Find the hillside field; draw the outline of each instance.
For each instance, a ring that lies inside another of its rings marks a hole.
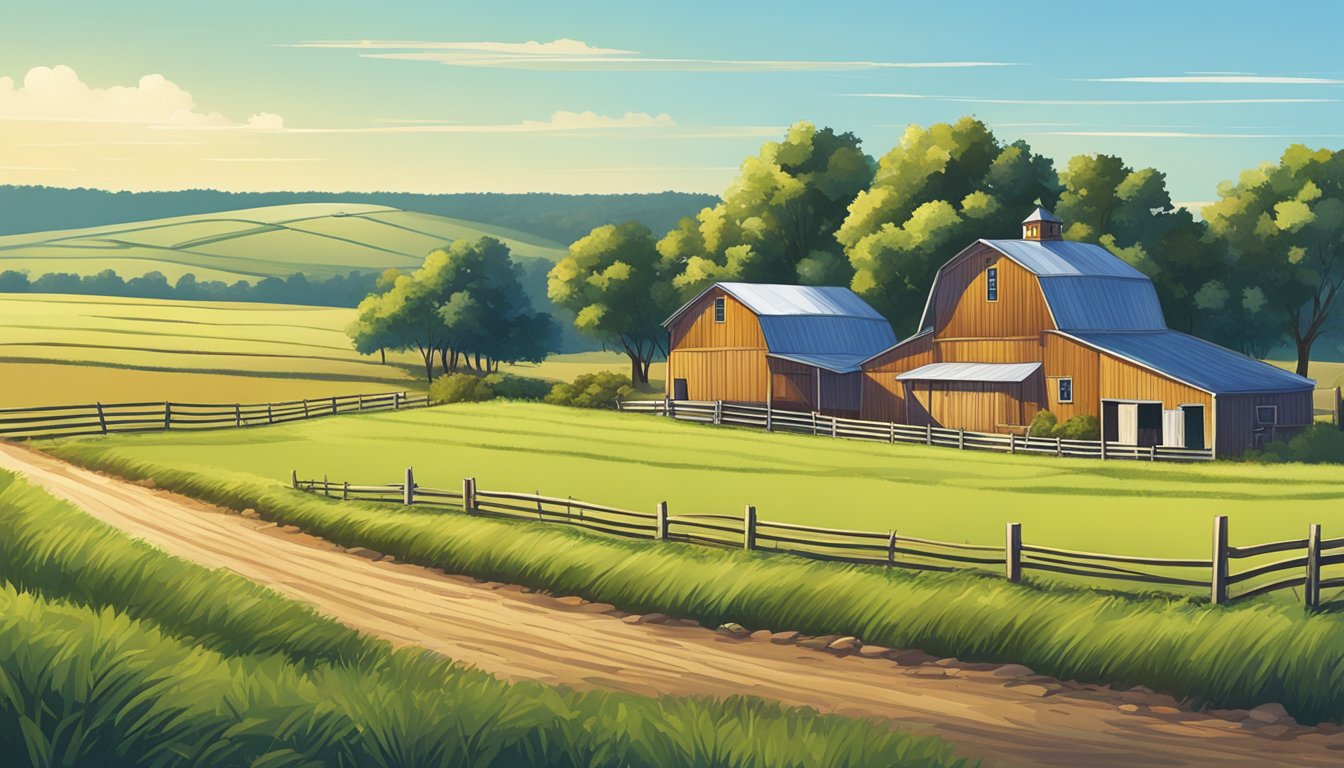
[[[343,329],[353,319],[353,309],[225,302],[196,302],[61,295],[23,294],[0,296],[0,408],[94,402],[180,401],[185,402],[260,402],[374,392],[424,390],[425,384],[418,355],[408,353],[389,354],[386,366],[375,357],[355,354]],[[582,373],[605,369],[628,372],[626,357],[615,353],[593,352],[554,356],[543,363],[505,367],[520,375],[567,382]]]
[[[298,272],[316,278],[351,272],[417,267],[428,253],[456,239],[492,236],[504,241],[517,257],[555,261],[564,255],[565,245],[504,227],[374,205],[334,203],[313,203],[275,206],[69,230],[0,236],[0,269],[27,272],[31,279],[49,272],[69,272],[86,276],[109,268],[126,279],[159,270],[172,282],[185,273],[194,273],[199,280],[253,281],[269,276],[285,277]]]
[[[219,469],[249,473],[269,483],[285,483],[292,468],[301,476],[365,483],[398,483],[407,466],[415,466],[417,481],[429,487],[459,488],[463,477],[474,476],[482,489],[524,491],[649,511],[666,499],[673,514],[710,513],[741,515],[744,504],[756,505],[761,519],[878,531],[894,529],[908,536],[1000,545],[1006,522],[1022,522],[1025,542],[1108,553],[1174,557],[1208,557],[1213,516],[1228,514],[1233,545],[1302,537],[1310,523],[1322,523],[1325,537],[1344,535],[1343,492],[1337,467],[1238,464],[1182,465],[1092,461],[1004,455],[701,426],[647,416],[533,404],[496,402],[337,418],[283,426],[204,433],[124,435],[70,443],[62,451],[109,455],[208,474]]]

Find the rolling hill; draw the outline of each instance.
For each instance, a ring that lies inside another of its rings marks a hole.
[[[189,272],[201,280],[254,281],[269,276],[284,277],[298,272],[313,277],[418,265],[426,254],[457,238],[495,237],[508,244],[517,258],[553,261],[564,255],[565,245],[504,227],[375,205],[347,203],[313,203],[274,206],[69,230],[0,236],[0,270],[22,271],[33,277],[52,272],[92,274],[108,269],[128,278],[159,270],[171,281]]]

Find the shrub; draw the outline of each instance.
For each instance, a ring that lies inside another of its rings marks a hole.
[[[1031,437],[1054,437],[1057,426],[1057,418],[1050,410],[1040,410],[1034,416],[1029,427],[1028,435]]]
[[[1333,424],[1318,423],[1304,429],[1289,439],[1272,441],[1261,450],[1248,452],[1245,457],[1249,460],[1270,463],[1294,462],[1307,463],[1344,463],[1344,433]]]
[[[432,404],[440,404],[462,402],[478,402],[494,399],[496,394],[486,379],[470,373],[454,373],[435,380],[431,385],[429,391],[429,399]]]
[[[552,388],[551,382],[540,379],[518,376],[510,374],[494,373],[485,377],[485,383],[493,390],[495,397],[512,400],[521,400],[540,401],[548,395]]]
[[[633,389],[624,375],[609,371],[601,371],[580,375],[570,384],[562,383],[556,384],[545,398],[546,403],[588,408],[614,408],[617,400],[629,394]]]
[[[1054,436],[1066,439],[1079,440],[1098,440],[1100,436],[1099,422],[1096,416],[1085,414],[1079,414],[1069,419],[1055,429]]]

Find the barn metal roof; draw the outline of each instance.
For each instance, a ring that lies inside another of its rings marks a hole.
[[[849,288],[836,286],[809,286],[774,284],[759,284],[739,282],[722,282],[717,285],[745,305],[757,316],[827,316],[861,318],[884,320],[882,316]]]
[[[860,370],[860,364],[870,355],[866,354],[841,354],[819,353],[772,353],[768,356],[800,363],[836,373],[852,373]]]
[[[1058,329],[1068,331],[1166,330],[1167,326],[1155,289],[1148,279],[1138,280],[1098,277],[1051,276],[1039,278],[1039,283]]]
[[[1219,395],[1302,391],[1315,388],[1314,381],[1190,335],[1170,330],[1151,332],[1081,332],[1064,334],[1103,351],[1135,363],[1207,392]]]
[[[1007,364],[995,363],[954,362],[956,363],[931,363],[898,375],[897,380],[959,381],[972,382],[1020,382],[1026,380],[1042,367],[1040,362]]]
[[[1038,276],[1081,276],[1112,277],[1148,280],[1147,276],[1103,247],[1094,244],[1062,240],[1039,241],[1027,240],[983,240],[977,241],[986,244],[1017,262]]]

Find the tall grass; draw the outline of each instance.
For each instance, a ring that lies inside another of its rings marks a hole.
[[[1145,685],[1197,703],[1231,708],[1279,701],[1302,722],[1344,719],[1344,644],[1344,615],[1310,612],[1276,600],[1215,608],[1180,598],[1118,594],[1060,587],[1042,588],[967,574],[935,574],[802,561],[784,556],[708,550],[673,544],[614,540],[569,530],[447,513],[404,512],[394,508],[337,502],[301,494],[251,476],[216,473],[207,476],[99,453],[93,446],[66,444],[55,451],[81,463],[135,478],[153,477],[159,485],[226,506],[255,508],[268,518],[294,524],[338,543],[365,546],[446,570],[583,596],[634,611],[655,611],[696,618],[709,625],[731,620],[752,628],[796,629],[810,634],[853,633],[868,642],[981,661],[1019,662],[1064,679]]]
[[[7,541],[0,579],[0,756],[34,766],[576,766],[907,766],[965,766],[942,741],[896,733],[878,724],[787,708],[755,700],[654,699],[607,692],[578,693],[536,684],[509,684],[415,648],[394,651],[234,575],[189,564],[145,546],[0,472],[0,502]],[[169,577],[192,585],[175,591]]]

